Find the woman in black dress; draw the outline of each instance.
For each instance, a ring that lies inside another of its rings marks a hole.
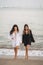
[[[22,38],[22,43],[24,43],[25,49],[26,51],[25,58],[28,59],[28,50],[31,44],[31,42],[35,42],[35,41],[32,34],[31,30],[30,30],[28,25],[26,24],[25,23],[24,28]]]

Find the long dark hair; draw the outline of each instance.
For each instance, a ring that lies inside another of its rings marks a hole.
[[[18,24],[17,26],[16,24],[14,25],[13,26],[10,32],[10,36],[15,30],[14,27],[17,27],[17,32],[19,32]]]
[[[25,24],[24,27],[23,34],[25,34],[25,30],[26,30],[25,28],[27,25],[28,29],[28,33],[30,33],[30,30],[28,24]]]

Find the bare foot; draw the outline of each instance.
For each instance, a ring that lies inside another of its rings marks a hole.
[[[13,57],[16,59],[17,59],[17,56]]]
[[[17,56],[14,56],[14,60],[18,59],[17,58]]]
[[[28,60],[28,56],[24,56],[26,57],[24,58]]]

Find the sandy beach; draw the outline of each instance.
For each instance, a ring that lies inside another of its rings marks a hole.
[[[5,58],[0,58],[0,65],[43,65],[43,59],[40,57],[41,58],[37,57],[38,58],[32,57],[34,58],[31,57],[30,56],[28,60],[26,60],[22,58],[15,59],[17,60],[7,57],[8,58],[3,57]]]

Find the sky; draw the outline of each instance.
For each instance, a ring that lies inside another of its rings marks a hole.
[[[43,8],[43,0],[0,0],[0,7],[14,7],[27,8]]]

